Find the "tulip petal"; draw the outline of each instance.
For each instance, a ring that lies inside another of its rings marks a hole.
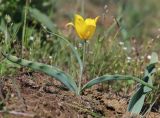
[[[82,16],[81,16],[77,14],[76,13],[75,18],[74,25],[77,33],[81,39],[85,38],[83,36],[84,32],[85,22]]]
[[[100,16],[97,16],[95,19],[95,22],[96,24]]]
[[[84,36],[86,40],[91,38],[95,32],[95,29],[96,27],[92,25],[86,25],[85,30]]]
[[[88,25],[92,26],[96,26],[96,23],[94,19],[88,18],[85,20],[85,24]]]

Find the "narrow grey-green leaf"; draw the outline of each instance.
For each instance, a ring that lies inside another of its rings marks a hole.
[[[141,85],[139,89],[135,92],[133,96],[132,96],[128,106],[128,111],[133,113],[138,114],[140,113],[143,106],[146,95],[148,93],[152,90],[150,87],[143,85]],[[156,71],[155,69],[155,65],[158,61],[158,57],[156,53],[152,53],[151,60],[150,59],[150,64],[146,67],[144,75],[144,78],[142,80],[146,82],[151,86],[153,86],[152,80],[153,76],[153,75]]]
[[[158,57],[157,53],[153,52],[151,55],[151,57],[150,64],[154,64],[158,62]]]
[[[3,19],[0,21],[1,22],[0,27],[0,31],[5,32],[7,28],[5,23]]]
[[[153,75],[156,71],[155,64],[158,63],[158,57],[157,53],[153,52],[151,55],[151,59],[149,65],[146,67],[143,80],[144,81],[151,85],[152,87],[153,85],[153,81],[152,83]],[[150,92],[152,89],[146,86],[144,86],[144,90],[143,88],[144,92]]]
[[[34,62],[23,59],[18,58],[15,56],[10,55],[3,53],[3,54],[6,58],[12,62],[20,65],[25,66],[38,71],[46,73],[48,75],[53,77],[57,80],[61,82],[71,91],[77,92],[75,91],[77,91],[77,86],[74,80],[67,74],[61,70],[55,67],[41,63]]]
[[[54,32],[55,30],[56,32],[56,25],[54,24],[53,23],[49,18],[48,16],[38,10],[39,9],[33,8],[29,8],[29,12],[33,18],[40,22],[41,23],[49,29],[49,30]]]
[[[51,31],[53,31],[48,33],[50,33],[54,35],[59,37],[60,38],[68,44],[70,45],[68,46],[72,49],[73,53],[77,59],[78,62],[80,66],[80,73],[82,73],[83,69],[83,65],[77,50],[75,48],[67,39],[58,34],[54,33],[52,33],[56,31],[55,28],[55,26],[52,22],[46,15],[42,13],[38,10],[37,9],[29,8],[30,13],[32,16],[34,18],[38,21],[43,24]]]
[[[148,86],[148,87],[152,88],[152,86],[151,86],[147,83],[140,79],[129,75],[103,75],[103,76],[95,78],[96,79],[93,79],[87,83],[82,87],[81,92],[86,89],[91,87],[96,84],[101,83],[105,81],[114,80],[133,80],[139,82],[144,85]]]
[[[139,114],[143,106],[146,94],[146,93],[143,92],[143,88],[141,86],[141,88],[137,90],[137,91],[132,97],[129,103],[128,107],[128,111],[134,113]]]
[[[51,34],[60,38],[61,39],[69,46],[77,60],[80,67],[80,74],[82,74],[83,70],[83,65],[82,61],[78,52],[72,44],[64,37],[58,34],[50,32]]]
[[[22,24],[23,23],[15,23],[17,24],[13,24],[12,30],[13,28],[12,37],[13,39],[17,39],[14,37],[16,37],[19,30]]]

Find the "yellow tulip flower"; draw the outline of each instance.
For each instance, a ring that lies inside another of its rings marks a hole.
[[[74,26],[75,29],[79,37],[83,40],[88,40],[92,37],[95,32],[97,20],[98,20],[99,16],[98,16],[94,19],[88,18],[84,20],[85,19],[81,16],[77,14],[76,14],[74,19],[74,23],[71,23],[73,22],[67,24],[68,27],[69,25]]]

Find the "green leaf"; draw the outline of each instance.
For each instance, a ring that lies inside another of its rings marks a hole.
[[[153,87],[149,85],[149,84],[138,78],[128,75],[103,75],[103,76],[95,78],[96,79],[93,79],[87,83],[82,87],[81,92],[86,89],[91,87],[96,84],[101,83],[105,82],[103,81],[116,80],[134,80],[141,83],[142,84],[148,86],[149,88],[153,88]]]
[[[38,21],[46,26],[51,32],[48,33],[52,33],[51,34],[54,35],[60,38],[66,43],[67,43],[73,52],[73,53],[75,56],[77,60],[80,67],[80,74],[82,74],[83,70],[83,65],[80,57],[77,50],[75,48],[67,39],[60,35],[55,33],[53,33],[53,32],[57,31],[55,30],[55,26],[52,22],[47,16],[36,9],[30,8],[29,9],[30,13],[32,16],[33,17]]]
[[[0,27],[0,31],[5,32],[7,28],[5,23],[3,19],[1,21]]]
[[[140,113],[144,103],[145,98],[147,93],[149,93],[152,89],[147,86],[141,85],[140,87],[131,98],[131,99],[128,106],[128,111],[133,113],[138,114]],[[153,86],[152,80],[153,76],[153,75],[156,71],[155,69],[155,65],[158,61],[158,55],[156,53],[152,53],[151,60],[150,59],[150,64],[146,67],[144,75],[144,78],[142,80],[146,82],[150,85]]]
[[[158,57],[157,53],[153,52],[151,55],[150,65],[151,64],[156,64],[158,61]]]
[[[45,26],[51,31],[56,31],[56,25],[54,24],[53,23],[49,18],[49,17],[39,11],[38,9],[34,8],[29,8],[29,12],[33,18],[40,22],[41,23]]]
[[[60,38],[61,39],[69,46],[77,60],[80,68],[80,75],[82,75],[83,69],[83,65],[82,61],[78,52],[72,44],[64,37],[58,34],[50,32],[51,34]]]
[[[23,59],[18,58],[15,56],[10,55],[8,54],[2,53],[3,55],[4,56],[9,60],[14,63],[24,66],[31,68],[38,71],[46,73],[48,75],[53,77],[57,80],[61,82],[71,91],[72,91],[76,92],[77,90],[77,86],[75,82],[69,75],[65,73],[61,70],[55,67],[48,65],[40,63],[30,61]]]
[[[136,91],[136,92],[132,97],[129,103],[128,107],[128,111],[134,113],[139,114],[143,106],[146,94],[146,93],[143,92],[143,88],[141,86],[141,88]]]
[[[151,56],[150,64],[146,67],[145,72],[144,78],[143,79],[144,81],[150,83],[148,84],[153,85],[152,79],[153,77],[153,75],[156,71],[155,64],[158,63],[158,56],[154,51]],[[151,91],[151,88],[149,88],[146,86],[144,86],[144,92],[146,92],[146,93]]]
[[[20,29],[20,28],[22,24],[23,23],[15,23],[14,25],[13,23],[12,32],[12,36],[11,34],[12,38],[12,39],[16,39],[17,34]]]

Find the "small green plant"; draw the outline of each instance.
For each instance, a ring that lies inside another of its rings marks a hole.
[[[144,92],[145,94],[155,88],[153,87],[152,83],[151,78],[155,72],[155,65],[157,62],[157,60],[151,62],[147,67],[145,71],[145,76],[142,81],[140,78],[139,78],[128,75],[106,75],[108,74],[93,79],[87,83],[78,91],[78,87],[77,87],[76,83],[70,75],[57,68],[53,66],[47,65],[42,63],[34,62],[23,59],[18,58],[15,56],[10,55],[5,53],[2,53],[2,55],[12,62],[24,66],[32,68],[32,69],[40,71],[45,73],[53,77],[64,84],[69,90],[73,91],[78,94],[78,95],[82,93],[82,91],[93,86],[93,85],[104,82],[104,81],[113,80],[134,80],[142,84],[141,87],[141,89],[148,89]],[[157,53],[153,53],[151,58],[157,58],[157,55],[155,54]],[[153,57],[154,56],[156,56],[156,57]]]

